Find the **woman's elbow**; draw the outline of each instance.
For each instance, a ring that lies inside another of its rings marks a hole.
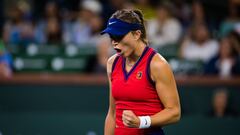
[[[174,108],[173,115],[173,121],[174,123],[180,121],[181,117],[181,112],[180,108],[176,108],[175,110]]]

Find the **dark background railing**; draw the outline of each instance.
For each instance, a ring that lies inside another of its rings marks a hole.
[[[19,134],[26,135],[48,135],[52,134],[65,135],[90,135],[94,134],[101,135],[103,134],[104,119],[108,108],[108,88],[106,75],[71,74],[15,74],[12,78],[8,79],[0,78],[0,130],[3,135],[15,135]],[[213,118],[208,116],[208,111],[210,110],[212,101],[212,94],[214,90],[224,87],[228,90],[230,97],[230,106],[235,107],[240,113],[240,77],[226,79],[222,79],[217,77],[185,76],[176,76],[182,109],[182,118],[179,123],[169,126],[164,127],[166,134],[171,135],[187,135],[210,135],[214,134],[223,135],[227,134],[232,135],[238,135],[238,130],[240,122],[240,117]]]

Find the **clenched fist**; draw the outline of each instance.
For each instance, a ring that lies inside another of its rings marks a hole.
[[[123,124],[128,127],[134,128],[138,128],[140,124],[140,119],[130,110],[124,110],[122,116]]]

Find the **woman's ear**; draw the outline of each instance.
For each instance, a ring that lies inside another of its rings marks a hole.
[[[139,40],[141,36],[142,32],[139,30],[137,30],[133,32],[133,35],[135,40]]]

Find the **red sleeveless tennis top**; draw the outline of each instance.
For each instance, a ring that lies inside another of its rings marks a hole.
[[[151,129],[145,129],[129,128],[124,125],[122,119],[122,114],[123,110],[132,110],[136,116],[146,116],[146,115],[150,116],[155,114],[159,112],[164,108],[160,100],[155,87],[154,83],[151,79],[150,74],[150,63],[153,56],[157,53],[153,49],[149,47],[145,47],[143,52],[139,59],[128,73],[125,69],[126,60],[123,56],[119,55],[115,58],[112,68],[111,82],[112,84],[112,95],[115,100],[116,118],[116,122],[115,135],[139,135],[146,134],[145,132]]]

